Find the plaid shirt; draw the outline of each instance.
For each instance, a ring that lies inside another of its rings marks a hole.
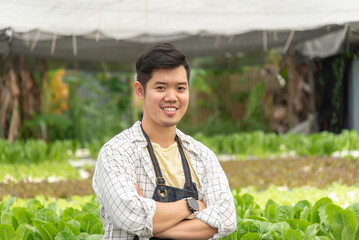
[[[93,180],[93,188],[97,195],[100,203],[101,217],[105,231],[104,239],[133,239],[136,234],[141,240],[148,239],[152,236],[152,220],[156,209],[156,205],[152,197],[156,185],[151,160],[146,153],[145,148],[147,144],[140,127],[140,122],[136,122],[132,127],[117,135],[105,144],[100,151],[98,157]],[[235,230],[236,226],[236,214],[233,199],[226,176],[220,165],[216,156],[212,151],[202,144],[177,129],[176,133],[181,140],[188,153],[191,162],[200,182],[199,199],[205,203],[207,207],[199,213],[196,217],[211,226],[218,229],[218,233],[212,239],[216,239],[229,234]],[[134,183],[137,183],[146,197],[141,197],[137,192]]]

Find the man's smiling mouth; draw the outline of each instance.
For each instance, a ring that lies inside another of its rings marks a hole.
[[[163,107],[162,109],[166,111],[173,112],[177,110],[177,108],[173,107]]]

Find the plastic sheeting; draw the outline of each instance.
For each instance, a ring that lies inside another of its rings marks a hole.
[[[190,56],[201,56],[222,54],[226,52],[234,54],[256,50],[261,50],[265,51],[272,47],[282,47],[284,53],[291,45],[308,40],[313,40],[340,29],[344,29],[345,25],[359,20],[359,2],[354,0],[336,1],[332,0],[300,1],[289,0],[285,1],[275,0],[201,0],[195,1],[183,0],[52,0],[0,0],[0,52],[4,53],[23,54],[36,56],[77,59],[123,61],[133,61],[141,50],[153,42],[160,41],[168,41],[173,43]],[[313,49],[313,43],[306,46],[305,49]],[[340,41],[334,43],[341,45]]]
[[[342,50],[342,44],[346,37],[347,31],[347,26],[343,29],[337,30],[317,38],[299,43],[296,48],[300,52],[305,56],[311,58],[325,58],[336,54]]]

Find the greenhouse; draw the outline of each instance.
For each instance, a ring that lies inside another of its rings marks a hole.
[[[211,0],[189,1],[135,0],[114,1],[76,0],[70,1],[16,0],[12,1],[0,1],[0,99],[0,239],[103,239],[106,235],[102,219],[101,202],[93,189],[93,181],[100,151],[114,136],[146,118],[145,104],[136,91],[136,60],[152,43],[169,42],[182,51],[187,58],[191,69],[188,84],[189,103],[186,113],[176,127],[212,151],[226,176],[235,207],[236,229],[220,239],[324,239],[333,240],[359,238],[359,94],[359,4],[355,1],[281,1],[275,0],[215,1]],[[192,161],[194,173],[200,174],[196,164]],[[184,154],[192,157],[191,150],[188,146]],[[199,200],[207,202],[200,191]],[[198,183],[204,185],[201,178]]]

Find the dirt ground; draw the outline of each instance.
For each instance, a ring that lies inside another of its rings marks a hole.
[[[315,186],[319,188],[324,188],[336,182],[352,186],[359,185],[359,160],[339,158],[298,158],[294,159],[282,159],[248,160],[220,162],[227,176],[232,189],[253,186],[262,191],[271,185],[282,186],[286,186],[290,188],[304,186]],[[0,183],[0,200],[7,194],[18,197],[25,198],[35,197],[37,195],[43,195],[61,198],[69,198],[74,195],[84,195],[93,194],[92,183],[92,177],[93,171],[89,170],[90,178],[86,179],[63,181],[52,183],[46,181],[39,183],[30,183],[26,182],[12,183]]]
[[[352,186],[353,185],[359,185],[359,160],[340,158],[316,158],[311,158],[282,159],[264,160],[231,161],[223,162],[221,164],[228,178],[231,188],[239,188],[253,186],[260,190],[265,189],[271,185],[286,186],[290,188],[304,186],[314,186],[320,188],[324,188],[336,182]]]

